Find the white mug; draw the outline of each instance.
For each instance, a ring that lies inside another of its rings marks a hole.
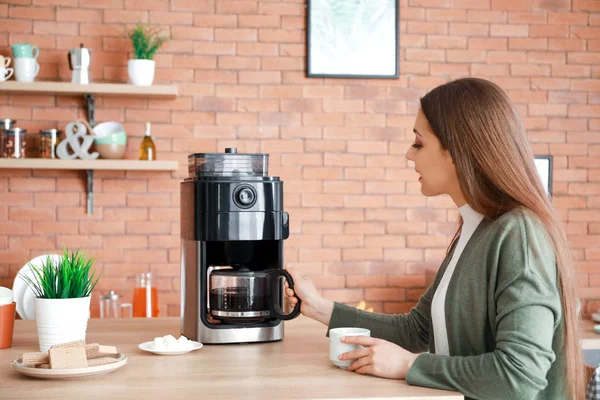
[[[11,59],[10,57],[7,57],[0,55],[0,65],[2,65],[7,68],[10,65]]]
[[[0,82],[8,80],[12,75],[14,71],[13,68],[7,68],[3,65],[0,65]]]
[[[339,355],[364,347],[359,345],[344,343],[341,342],[341,338],[347,336],[370,336],[370,329],[359,328],[343,327],[341,328],[336,328],[329,330],[329,338],[330,344],[329,351],[330,359],[335,366],[346,370],[355,360],[340,360]]]
[[[39,72],[40,67],[35,58],[18,57],[14,59],[15,77],[16,80],[22,82],[33,82],[35,78]]]

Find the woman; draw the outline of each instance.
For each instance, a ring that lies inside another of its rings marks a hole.
[[[406,380],[409,384],[458,391],[472,399],[580,399],[584,391],[576,315],[575,284],[566,236],[539,179],[524,129],[507,95],[495,83],[475,78],[466,78],[450,82],[434,89],[422,98],[414,127],[415,140],[405,156],[414,163],[424,196],[449,195],[460,211],[459,227],[434,282],[407,315],[389,315],[369,313],[322,298],[311,281],[303,278],[292,268],[287,267],[295,281],[295,292],[287,287],[286,294],[293,306],[300,297],[302,313],[333,328],[343,326],[365,327],[371,330],[372,337],[347,337],[344,342],[360,344],[366,347],[341,355],[342,359],[357,360],[348,368],[359,373]]]

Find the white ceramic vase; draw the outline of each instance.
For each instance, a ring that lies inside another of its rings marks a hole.
[[[57,344],[80,340],[85,340],[88,320],[90,315],[90,302],[91,296],[81,298],[51,299],[35,298],[34,302],[39,346],[40,352],[48,351],[51,346]]]
[[[144,86],[148,86],[152,85],[154,77],[155,69],[155,60],[144,60],[134,59],[132,60],[128,60],[128,72],[129,78],[132,84],[137,85]]]

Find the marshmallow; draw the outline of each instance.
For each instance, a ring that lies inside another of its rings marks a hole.
[[[182,335],[179,339],[175,339],[172,335],[167,335],[163,337],[155,337],[152,347],[153,350],[164,351],[174,351],[187,350],[193,347],[191,342],[186,337]]]

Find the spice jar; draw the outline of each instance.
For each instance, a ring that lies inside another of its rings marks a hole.
[[[3,146],[2,155],[5,158],[26,158],[26,129],[16,128],[5,129],[2,142],[3,142]]]
[[[57,159],[58,157],[56,154],[56,148],[59,142],[61,131],[54,129],[50,129],[46,130],[40,130],[40,145],[39,152],[41,158],[52,159]]]
[[[13,128],[17,121],[7,118],[3,119],[0,119],[0,155],[4,154],[3,153],[3,142],[2,137],[3,139],[5,129],[8,129]]]

